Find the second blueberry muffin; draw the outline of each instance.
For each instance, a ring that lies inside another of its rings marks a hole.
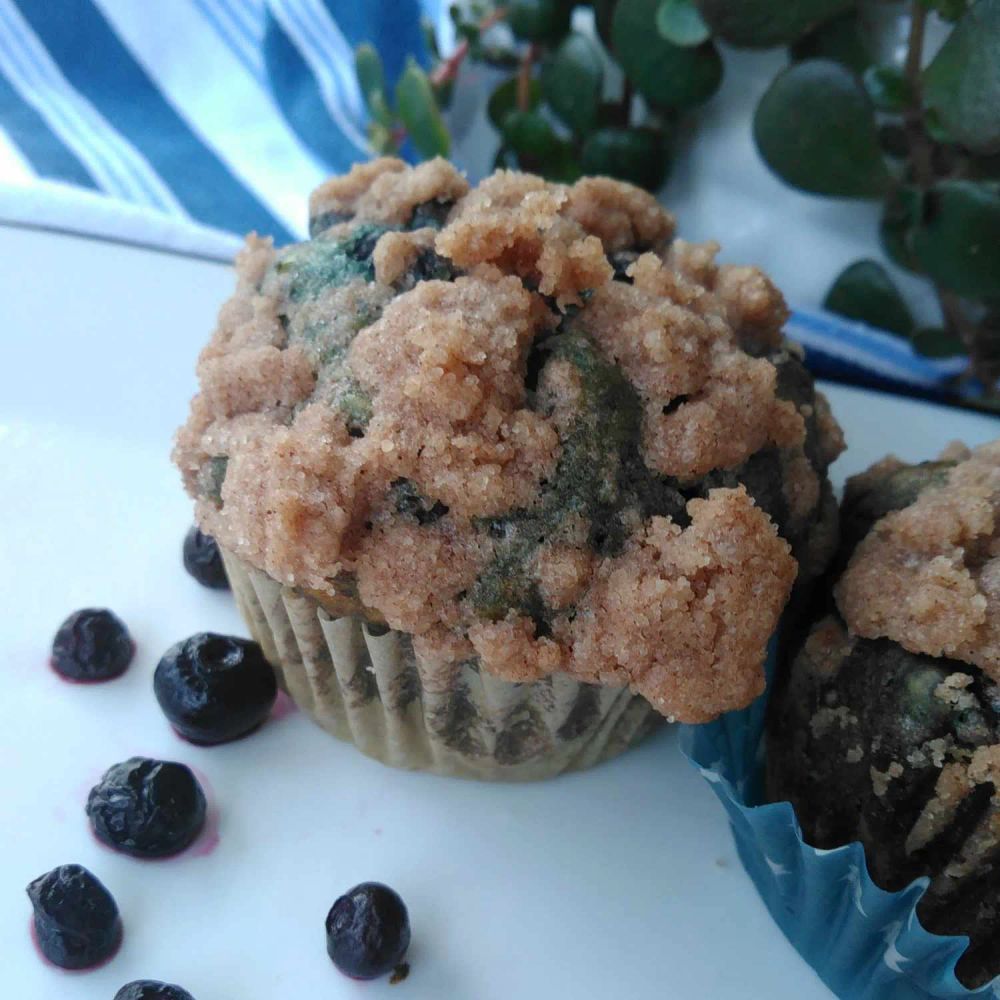
[[[645,192],[604,178],[587,178],[569,187],[502,170],[474,188],[440,159],[413,168],[382,158],[322,185],[311,198],[313,240],[279,250],[253,236],[236,264],[240,281],[199,364],[200,390],[174,452],[204,530],[219,539],[240,605],[291,694],[323,725],[390,763],[485,777],[535,777],[591,763],[624,748],[661,716],[697,722],[746,704],[763,690],[763,658],[795,578],[812,578],[827,562],[835,536],[835,509],[825,470],[842,446],[839,429],[781,329],[787,313],[781,296],[759,270],[715,264],[716,247],[674,240],[672,218]]]
[[[956,445],[935,461],[911,466],[890,457],[849,482],[844,501],[844,570],[834,588],[835,604],[815,622],[793,663],[785,690],[773,702],[769,730],[769,793],[773,801],[791,800],[808,844],[829,849],[860,839],[874,883],[895,892],[923,875],[931,881],[916,910],[924,927],[939,934],[968,934],[972,941],[956,970],[962,981],[975,988],[1000,973],[1000,582],[1000,445],[998,441],[970,452]]]

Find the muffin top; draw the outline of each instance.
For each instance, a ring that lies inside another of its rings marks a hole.
[[[507,680],[528,681],[561,669],[584,681],[630,685],[667,716],[698,722],[747,703],[763,689],[763,655],[797,573],[792,548],[809,576],[823,568],[832,540],[826,467],[842,447],[839,429],[780,330],[787,314],[781,296],[761,271],[715,264],[716,246],[673,239],[673,220],[647,192],[601,177],[558,186],[526,174],[499,171],[474,189],[442,159],[412,167],[382,158],[323,184],[310,199],[312,240],[280,249],[252,235],[237,260],[238,285],[198,363],[200,389],[174,451],[202,527],[229,550],[282,582],[310,593],[333,613],[359,613],[411,634],[425,664],[445,672],[470,659]]]
[[[891,456],[849,482],[845,497],[845,518],[855,525],[882,513],[859,542],[835,590],[838,607],[851,633],[868,638],[887,637],[911,652],[950,657],[979,667],[995,680],[1000,681],[1000,444],[999,440],[970,451],[959,444],[951,446],[936,462],[910,466]]]

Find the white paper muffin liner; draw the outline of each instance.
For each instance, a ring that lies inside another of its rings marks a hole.
[[[420,663],[408,634],[370,625],[358,616],[333,617],[314,598],[283,585],[225,549],[223,557],[238,607],[252,634],[276,669],[279,682],[298,706],[321,727],[341,739],[353,742],[363,753],[393,767],[487,780],[535,780],[589,767],[618,755],[650,733],[663,719],[645,699],[625,689],[582,683],[561,672],[531,683],[511,683],[493,677],[472,661],[462,664],[444,682]]]

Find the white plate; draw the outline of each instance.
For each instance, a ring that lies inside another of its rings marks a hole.
[[[499,998],[818,998],[830,995],[775,929],[737,861],[722,810],[665,732],[624,757],[590,772],[530,786],[491,786],[390,771],[314,728],[299,714],[271,722],[251,738],[229,746],[202,750],[177,741],[155,706],[150,677],[160,654],[174,641],[202,629],[244,632],[230,598],[201,589],[181,569],[178,549],[191,512],[166,454],[193,387],[192,364],[231,281],[227,268],[72,238],[0,229],[3,370],[0,374],[0,645],[5,689],[0,704],[0,941],[0,996],[106,1000],[128,979],[151,976],[180,982],[200,1000],[281,1000],[293,997]],[[135,753],[182,759],[205,774],[221,811],[220,844],[207,856],[147,864],[116,856],[90,838],[82,807],[88,788],[106,767]],[[88,865],[113,890],[126,922],[125,946],[111,964],[90,974],[65,974],[42,965],[29,943],[26,882],[59,863]],[[402,892],[413,918],[412,975],[404,985],[355,984],[336,973],[325,954],[323,920],[337,894],[365,879],[384,880]],[[929,456],[955,436],[976,443],[998,433],[995,421],[969,414],[832,386],[830,396],[853,446],[836,467],[838,481],[890,449],[910,459]],[[123,679],[89,688],[62,684],[45,665],[53,631],[66,613],[84,605],[109,605],[127,620],[138,642],[138,657]]]

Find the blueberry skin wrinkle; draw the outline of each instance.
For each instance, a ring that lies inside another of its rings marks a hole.
[[[134,757],[110,768],[89,794],[86,811],[97,839],[117,851],[143,859],[170,857],[182,851],[193,843],[204,828],[207,806],[205,794],[191,770],[181,763]]]
[[[375,882],[365,882],[356,886],[336,900],[326,918],[327,953],[339,971],[355,979],[372,979],[388,974],[401,962],[410,943],[411,932],[407,908],[398,894],[386,885]]]
[[[170,648],[161,659],[154,674],[154,693],[165,715],[179,735],[196,744],[213,745],[234,740],[257,728],[269,715],[277,694],[277,685],[273,671],[257,642],[211,633],[198,633]]]
[[[122,986],[115,995],[114,1000],[196,1000],[189,992],[177,985],[151,980],[137,980]]]
[[[51,663],[54,670],[67,679],[84,682],[109,680],[119,676],[128,668],[134,653],[134,644],[126,626],[114,613],[107,609],[85,608],[70,615],[61,625],[55,635],[52,648]]]
[[[66,864],[58,867],[32,881],[26,889],[34,911],[34,929],[38,947],[45,958],[58,967],[70,970],[86,969],[101,964],[114,954],[121,942],[122,926],[117,905],[107,888],[88,870],[77,864]]]

